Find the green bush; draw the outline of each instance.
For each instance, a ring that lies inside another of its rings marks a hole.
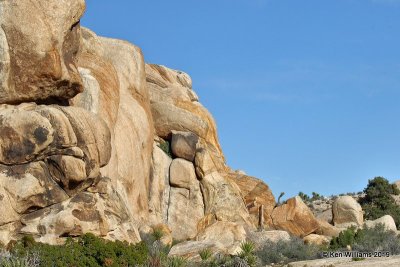
[[[74,240],[69,238],[64,245],[57,246],[33,242],[31,238],[27,237],[16,243],[13,247],[10,252],[13,257],[23,259],[30,259],[32,255],[36,255],[40,260],[40,266],[52,266],[67,267],[71,266],[82,267],[113,266],[133,266],[145,263],[148,257],[148,247],[142,242],[134,245],[119,241],[114,242],[101,239],[91,234],[86,234]]]
[[[333,249],[347,248],[347,246],[353,246],[353,245],[355,241],[356,233],[356,229],[355,227],[351,227],[341,232],[340,233],[338,237],[333,237],[330,243],[330,248]]]
[[[181,257],[177,257],[176,256],[172,257],[169,257],[167,260],[167,266],[170,267],[184,267],[188,265],[187,260]]]
[[[324,197],[321,195],[315,192],[312,192],[312,194],[311,201],[322,200]]]
[[[255,254],[255,246],[253,243],[249,242],[243,242],[240,247],[241,248],[241,252],[237,255],[238,257],[246,262],[249,267],[252,267],[257,266],[258,262],[257,260],[258,260],[257,256]]]
[[[311,198],[306,194],[302,192],[299,192],[298,196],[304,201],[302,202],[308,203],[306,202],[310,202]]]
[[[302,239],[296,237],[292,237],[291,239],[287,241],[281,240],[277,242],[268,241],[264,245],[256,254],[261,260],[264,265],[269,264],[277,263],[282,264],[286,264],[294,261],[309,260],[316,259],[320,257],[320,253],[321,247],[314,245],[310,244],[310,245],[304,243]]]
[[[205,262],[209,260],[212,256],[212,252],[211,249],[207,248],[202,250],[199,253],[199,255],[202,261]]]
[[[158,146],[171,158],[173,157],[171,149],[170,142],[167,140],[162,140],[159,144]]]
[[[397,195],[400,193],[396,186],[387,182],[389,181],[382,177],[376,177],[369,181],[367,187],[364,189],[365,197],[361,198],[359,201],[365,213],[365,218],[369,220],[374,220],[379,218],[385,215],[391,215],[395,222],[398,227],[400,226],[400,207],[395,204],[391,195]]]
[[[203,261],[199,264],[193,263],[191,266],[212,267],[221,267],[219,266],[228,267],[254,267],[261,266],[260,260],[258,258],[255,254],[255,247],[253,243],[249,242],[244,242],[240,245],[241,250],[238,254],[233,256],[218,254],[213,257],[211,249],[205,249],[199,252],[200,257]]]

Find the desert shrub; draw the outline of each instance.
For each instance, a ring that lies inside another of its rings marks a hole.
[[[388,251],[393,255],[400,254],[400,239],[395,232],[386,230],[383,224],[379,224],[372,228],[366,227],[362,228],[364,229],[355,230],[355,228],[350,228],[340,233],[338,237],[332,239],[330,244],[330,248],[335,250],[340,249],[344,249],[349,245],[353,250],[366,252],[381,251]]]
[[[261,266],[260,260],[258,258],[255,254],[255,245],[250,242],[243,242],[240,247],[241,251],[236,255],[231,256],[222,254],[218,254],[213,257],[212,255],[212,251],[208,249],[203,250],[198,253],[203,261],[199,264],[191,265],[191,266],[212,267],[254,267]]]
[[[162,140],[159,144],[158,146],[171,158],[173,157],[171,149],[170,142],[167,140]]]
[[[202,261],[205,262],[209,260],[212,256],[212,251],[208,248],[204,249],[199,252],[199,255]]]
[[[391,195],[397,195],[400,193],[396,186],[387,182],[389,181],[382,177],[376,177],[369,181],[367,186],[364,190],[365,196],[359,200],[360,203],[365,213],[365,218],[370,220],[374,220],[381,217],[385,215],[391,215],[395,221],[396,225],[399,226],[400,224],[400,207],[395,204]]]
[[[146,267],[147,266],[151,267],[164,266],[167,264],[168,260],[168,255],[170,248],[166,246],[164,246],[158,239],[151,244],[148,244],[149,248],[149,254]]]
[[[258,265],[250,265],[247,261],[247,260],[242,258],[238,256],[232,256],[219,254],[209,260],[210,261],[203,262],[199,265],[202,267],[222,267],[220,266],[227,267],[241,267],[260,266]],[[192,266],[199,266],[196,264],[194,262]]]
[[[161,240],[161,239],[164,235],[164,231],[163,233],[162,229],[158,228],[154,228],[156,229],[153,229],[152,237],[153,237],[155,241],[157,241]]]
[[[70,266],[83,267],[112,266],[133,266],[145,263],[148,257],[148,247],[142,242],[135,245],[119,241],[114,242],[101,239],[91,234],[86,234],[74,240],[69,238],[64,245],[57,246],[33,242],[31,238],[24,238],[12,247],[10,253],[15,258],[31,260],[33,255],[36,255],[40,264],[36,266],[53,266],[66,267]]]
[[[306,194],[302,192],[299,192],[298,196],[302,199],[305,203],[310,202],[311,198]]]
[[[330,248],[332,249],[336,249],[345,248],[348,246],[353,246],[353,245],[355,241],[356,232],[356,228],[355,227],[351,227],[341,232],[340,233],[338,237],[333,237],[330,243]]]
[[[181,257],[178,257],[174,256],[172,257],[168,257],[166,266],[169,267],[184,267],[188,265],[187,260]]]
[[[25,256],[21,256],[4,251],[3,251],[1,252],[0,253],[0,267],[39,267],[40,265],[40,259],[37,253],[29,253]]]
[[[372,228],[365,227],[364,229],[358,230],[355,237],[355,241],[353,246],[353,250],[370,252],[379,251],[387,251],[391,253],[391,255],[395,255],[400,254],[400,240],[396,233],[392,231],[387,231],[383,224],[379,224]]]
[[[323,196],[315,192],[312,192],[311,202],[312,201],[320,200],[324,198]]]
[[[241,252],[236,255],[245,262],[246,262],[248,266],[252,267],[256,266],[258,262],[257,259],[258,259],[256,255],[255,254],[255,245],[251,242],[243,242],[240,247],[241,248]]]
[[[263,264],[281,263],[286,264],[290,262],[296,261],[316,259],[320,257],[320,247],[315,245],[310,244],[310,245],[304,243],[302,239],[296,237],[292,237],[289,241],[281,240],[277,242],[268,241],[264,245],[256,254],[261,260]]]

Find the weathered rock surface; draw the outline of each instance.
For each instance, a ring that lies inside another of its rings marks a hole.
[[[170,186],[188,189],[190,189],[191,185],[197,182],[197,179],[194,167],[192,163],[188,161],[183,159],[178,158],[173,160],[170,166]]]
[[[168,222],[168,209],[170,194],[170,167],[172,159],[155,144],[154,144],[153,148],[152,161],[152,166],[150,182],[149,205],[149,210],[150,216],[149,220],[151,225],[156,225],[161,222],[165,224]]]
[[[346,228],[352,225],[359,226],[363,225],[363,212],[361,207],[359,203],[355,199],[350,196],[341,196],[336,199],[332,206],[333,218],[334,225],[341,228]]]
[[[290,239],[290,235],[288,232],[280,230],[269,230],[267,231],[262,231],[252,232],[248,234],[248,239],[255,244],[256,248],[260,248],[267,242],[271,242],[276,243],[280,241],[289,241]]]
[[[297,236],[302,237],[306,236],[316,231],[319,227],[318,223],[313,214],[310,210],[304,203],[300,197],[296,196],[296,197],[290,199],[284,204],[275,208],[272,213],[272,222],[277,229],[288,231],[290,233]]]
[[[196,261],[201,261],[199,253],[200,252],[206,249],[210,251],[212,256],[222,253],[222,254],[226,254],[225,248],[221,243],[217,241],[204,240],[202,241],[188,241],[180,243],[172,247],[169,253],[169,256],[177,256],[182,257],[189,260]]]
[[[326,245],[329,244],[330,240],[331,239],[323,235],[313,234],[312,234],[305,236],[303,239],[306,244],[322,245]]]
[[[342,230],[334,226],[323,220],[317,219],[319,227],[316,231],[315,233],[321,235],[333,237],[337,237],[341,231]]]
[[[170,183],[171,187],[170,190],[168,214],[168,224],[172,231],[174,238],[178,240],[185,240],[193,238],[197,235],[197,226],[198,222],[204,215],[204,203],[199,181],[197,179],[194,167],[192,163],[186,160],[177,158],[172,161],[170,168]]]
[[[368,228],[373,228],[377,225],[379,224],[383,224],[386,230],[391,231],[397,232],[397,228],[394,220],[392,216],[388,215],[387,215],[382,216],[382,217],[372,221],[369,220],[365,221],[365,226],[370,227]]]
[[[240,252],[240,246],[246,239],[247,233],[242,225],[230,222],[223,222],[219,221],[206,228],[204,231],[200,232],[196,238],[199,241],[207,240],[211,241],[220,242],[228,253],[232,255],[236,254]]]
[[[146,64],[146,74],[147,88],[150,94],[151,108],[153,116],[155,130],[157,135],[163,138],[169,137],[173,131],[180,131],[191,132],[202,138],[216,150],[219,155],[223,157],[222,151],[218,139],[215,122],[210,113],[198,102],[198,98],[192,88],[192,83],[190,77],[185,73],[167,68],[163,66],[151,64]]]
[[[177,157],[185,159],[189,161],[193,162],[195,157],[197,144],[199,139],[198,136],[192,133],[188,132],[184,132],[172,131],[171,147],[173,154]]]
[[[231,172],[230,176],[233,180],[239,187],[242,195],[245,201],[247,208],[252,216],[252,221],[256,226],[259,222],[260,211],[261,205],[262,207],[265,226],[272,226],[271,214],[276,204],[274,196],[268,185],[256,178],[245,175]]]
[[[241,223],[251,225],[250,217],[248,212],[241,197],[239,188],[231,181],[225,178],[218,172],[214,172],[203,177],[200,181],[204,199],[205,211],[206,214],[214,214],[214,215],[218,221],[228,221]]]
[[[194,183],[190,189],[171,187],[170,194],[170,198],[168,212],[168,224],[172,231],[174,238],[178,240],[185,240],[193,238],[197,235],[197,224],[200,219],[204,217],[204,207],[203,200],[200,189],[199,184]]]
[[[82,91],[82,81],[77,69],[76,58],[79,51],[80,26],[79,21],[85,9],[85,0],[48,0],[30,1],[25,0],[21,1],[0,1],[0,22],[1,26],[0,33],[0,103],[17,103],[33,101],[44,101],[65,100],[70,98]]]
[[[130,242],[139,241],[140,237],[135,224],[127,222],[128,213],[126,207],[122,204],[120,197],[116,191],[110,188],[106,199],[103,195],[96,193],[81,193],[72,198],[60,203],[38,211],[24,215],[21,220],[23,226],[20,230],[20,233],[36,236],[40,241],[48,243],[56,243],[59,237],[68,236],[78,236],[87,232],[91,232],[106,239],[119,240],[125,240]]]
[[[149,95],[146,89],[146,79],[144,59],[140,49],[133,45],[123,41],[99,37],[89,30],[82,28],[82,36],[81,53],[79,57],[78,66],[86,69],[86,73],[90,73],[91,78],[98,82],[87,83],[84,92],[71,100],[71,104],[84,108],[95,107],[92,111],[105,120],[111,132],[111,144],[112,150],[110,162],[101,169],[102,175],[110,177],[114,185],[120,192],[132,218],[141,223],[149,221],[149,209],[148,205],[149,183],[154,134],[153,135],[152,119],[150,110]],[[93,100],[90,105],[80,98]]]

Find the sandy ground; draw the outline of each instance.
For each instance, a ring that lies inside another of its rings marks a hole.
[[[367,267],[384,267],[395,266],[400,267],[400,256],[392,256],[387,258],[368,258],[364,260],[360,261],[354,261],[350,258],[332,258],[322,259],[307,261],[294,262],[284,266],[291,267],[354,267],[358,266]]]

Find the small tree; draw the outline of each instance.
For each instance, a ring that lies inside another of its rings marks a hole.
[[[388,180],[382,177],[376,177],[369,181],[367,187],[364,189],[365,197],[361,198],[359,201],[365,213],[365,218],[370,220],[374,220],[381,217],[385,215],[391,215],[394,219],[398,227],[400,224],[400,207],[395,204],[393,199],[391,195],[397,195],[400,193],[396,186],[388,182]]]
[[[302,192],[299,192],[298,196],[305,202],[310,202],[310,197],[306,194]]]
[[[311,202],[312,201],[319,200],[323,198],[321,195],[315,192],[312,192]]]

